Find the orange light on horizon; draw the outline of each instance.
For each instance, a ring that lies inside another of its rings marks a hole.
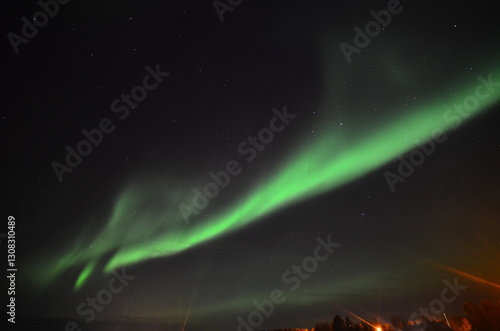
[[[366,320],[344,308],[335,304],[334,305],[341,309],[350,314],[356,318],[364,322],[372,327],[377,331],[382,331],[382,328],[380,326],[376,326],[372,324]]]

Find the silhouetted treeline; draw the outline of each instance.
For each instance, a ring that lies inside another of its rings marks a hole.
[[[315,331],[339,331],[337,330],[346,331],[373,331],[373,327],[372,327],[367,324],[363,323],[364,324],[358,323],[353,323],[349,317],[344,320],[338,315],[336,315],[332,322],[327,322],[317,323],[314,328]]]
[[[371,323],[371,325],[366,323],[353,323],[348,316],[344,321],[340,316],[336,315],[332,322],[315,323],[314,331],[372,331],[377,330],[372,326],[375,325],[382,331],[411,331],[415,330],[422,331],[420,330],[431,331],[452,331],[453,329],[449,328],[444,322],[438,321],[429,321],[424,318],[422,324],[416,324],[410,323],[397,316],[392,316],[390,319],[391,324],[386,324],[375,322]]]
[[[482,300],[478,305],[470,302],[466,302],[463,307],[465,314],[465,318],[457,318],[446,321],[430,321],[425,317],[421,317],[420,324],[414,321],[409,321],[397,316],[391,316],[389,325],[376,322],[371,323],[372,325],[366,323],[354,323],[348,316],[344,319],[337,314],[331,322],[318,322],[311,331],[375,331],[373,325],[377,325],[383,331],[469,331],[500,331],[500,301],[495,303],[488,300]],[[306,331],[310,329],[294,328],[296,329],[277,329],[268,331]]]
[[[500,331],[500,301],[494,303],[488,300],[482,300],[479,304],[475,304],[467,301],[464,305],[464,311],[468,320],[472,326],[472,331]]]

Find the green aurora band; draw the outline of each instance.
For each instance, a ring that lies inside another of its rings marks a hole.
[[[464,88],[434,104],[417,107],[389,123],[346,143],[331,134],[325,134],[316,138],[312,143],[305,144],[259,184],[254,186],[246,195],[224,209],[202,220],[201,216],[189,225],[185,224],[178,209],[182,196],[186,191],[186,186],[176,190],[159,187],[169,185],[156,183],[144,189],[137,188],[137,184],[130,185],[120,196],[105,227],[89,246],[82,237],[69,253],[44,263],[45,269],[37,271],[37,282],[45,286],[67,270],[78,268],[82,270],[76,281],[75,290],[80,289],[96,269],[102,269],[107,273],[119,268],[155,258],[170,256],[242,228],[261,219],[273,212],[291,204],[339,187],[373,171],[413,148],[420,142],[430,139],[436,129],[450,130],[457,122],[445,121],[443,114],[456,103],[463,104],[467,96],[474,96],[479,80],[474,80]],[[491,108],[500,98],[500,88],[496,88],[487,99],[481,100],[478,107],[469,114],[475,116]],[[161,205],[152,206],[150,202],[166,196],[170,198]],[[103,264],[97,264],[106,257],[111,257]],[[493,78],[500,77],[499,71],[492,74]],[[468,120],[474,116],[465,115],[462,120]]]

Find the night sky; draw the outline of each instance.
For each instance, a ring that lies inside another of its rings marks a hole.
[[[33,0],[2,5],[4,72],[2,123],[2,233],[7,233],[7,216],[16,217],[16,326],[20,328],[38,318],[48,318],[53,330],[71,330],[75,324],[82,330],[236,330],[243,319],[256,329],[311,328],[318,322],[353,313],[367,320],[387,321],[392,314],[405,318],[439,298],[446,284],[458,282],[461,293],[443,307],[448,316],[463,316],[463,302],[500,299],[500,209],[499,192],[500,28],[496,3],[461,1],[225,1],[47,1],[49,15],[32,16],[43,8]],[[256,304],[275,299],[271,312],[260,320]],[[93,310],[86,300],[96,296],[107,303]],[[7,240],[3,236],[0,245],[7,261]]]

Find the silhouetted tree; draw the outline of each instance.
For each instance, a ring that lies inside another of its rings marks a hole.
[[[390,318],[390,323],[397,329],[402,330],[405,326],[407,323],[401,317],[394,315],[393,314]]]
[[[345,326],[345,321],[338,315],[336,315],[333,320],[333,327],[334,331],[346,331]]]
[[[494,331],[500,330],[500,302],[496,303],[496,304],[488,300],[483,300],[477,305],[468,301],[464,305],[464,311],[467,318],[475,331]]]

